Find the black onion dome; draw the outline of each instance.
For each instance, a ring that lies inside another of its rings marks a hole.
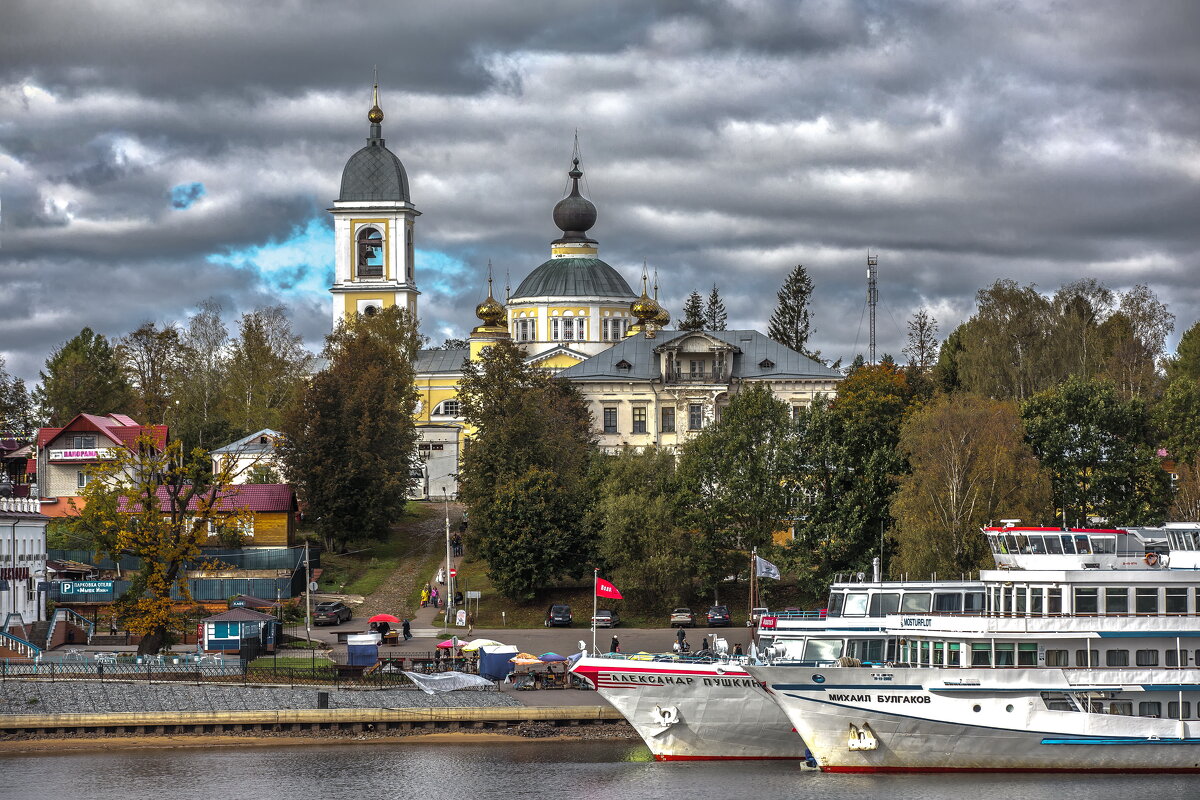
[[[578,165],[580,160],[576,157],[573,161],[573,168],[567,175],[573,180],[570,194],[555,205],[553,212],[553,219],[555,224],[565,235],[554,243],[566,242],[589,242],[593,241],[585,234],[597,221],[597,211],[595,205],[579,193],[579,180],[583,174]]]

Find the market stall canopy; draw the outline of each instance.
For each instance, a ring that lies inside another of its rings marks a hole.
[[[399,623],[402,621],[395,616],[388,614],[377,614],[369,618],[370,623],[386,622],[391,623]]]
[[[538,658],[531,654],[522,652],[517,654],[515,657],[509,659],[511,663],[521,666],[534,665],[542,664],[543,662]]]
[[[462,650],[465,652],[472,652],[476,651],[481,647],[486,647],[499,646],[503,643],[494,640],[483,638],[476,639],[462,646]]]
[[[544,663],[559,662],[565,662],[569,660],[568,657],[560,655],[551,651],[551,652],[544,653],[537,657]]]
[[[437,644],[436,647],[439,649],[451,649],[461,647],[461,643],[456,643],[454,639],[449,639],[444,641]]]

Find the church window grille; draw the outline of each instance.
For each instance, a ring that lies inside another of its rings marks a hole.
[[[560,340],[560,318],[555,317],[551,319],[551,340]]]
[[[564,318],[562,321],[562,340],[573,340],[574,321],[572,318]]]
[[[586,327],[586,318],[577,318],[575,322],[576,328],[576,340],[583,341],[587,339]]]
[[[384,242],[382,235],[378,229],[371,227],[364,227],[359,230],[357,238],[358,246],[358,255],[357,276],[362,277],[383,277],[384,260],[383,256]]]
[[[459,400],[453,399],[443,401],[435,410],[434,415],[457,417],[461,415],[461,406]]]

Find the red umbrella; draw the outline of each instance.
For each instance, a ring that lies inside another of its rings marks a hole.
[[[378,614],[371,617],[368,621],[371,623],[383,622],[394,623],[400,623],[401,619],[389,614]]]

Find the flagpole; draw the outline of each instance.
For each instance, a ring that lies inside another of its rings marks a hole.
[[[598,609],[598,568],[594,568],[593,606],[593,612],[591,624],[593,639],[593,654],[598,654],[596,639],[596,617]]]

